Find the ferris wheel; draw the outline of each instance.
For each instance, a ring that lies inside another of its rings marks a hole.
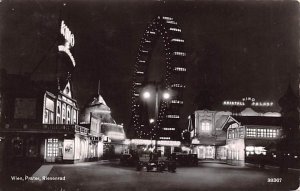
[[[184,42],[181,31],[176,21],[171,17],[161,16],[157,16],[147,27],[140,42],[134,69],[132,89],[132,104],[131,127],[134,131],[134,138],[152,139],[157,138],[167,140],[172,140],[176,139],[176,131],[179,131],[178,124],[180,118],[180,109],[183,105],[183,91],[185,87],[184,80],[186,69],[184,61],[186,54],[184,50]],[[150,126],[146,110],[148,109],[144,105],[140,95],[141,95],[142,90],[149,82],[147,81],[148,71],[153,50],[158,41],[159,38],[162,38],[164,47],[165,72],[163,80],[161,83],[162,88],[172,91],[172,96],[170,100],[166,101],[161,100],[158,106],[158,114],[157,121],[155,126]]]

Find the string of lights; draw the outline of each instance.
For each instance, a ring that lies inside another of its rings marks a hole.
[[[223,101],[223,105],[226,106],[246,106],[248,104],[252,106],[265,107],[271,107],[275,104],[272,102],[266,101],[262,102],[258,102],[254,99],[256,98],[248,97],[244,97],[246,98],[242,98],[242,101],[235,101],[229,100]]]
[[[162,16],[158,16],[150,23],[148,25],[141,39],[134,67],[132,90],[132,126],[136,134],[136,138],[145,138],[147,139],[156,137],[158,132],[163,130],[170,129],[167,124],[176,124],[179,120],[179,110],[183,104],[183,90],[185,87],[183,80],[186,72],[186,68],[184,63],[184,59],[186,55],[184,51],[184,41],[182,38],[181,30],[176,21],[172,17]],[[162,100],[159,105],[158,118],[154,126],[148,126],[149,120],[145,120],[142,115],[137,114],[144,114],[142,105],[142,101],[139,97],[142,88],[146,85],[147,69],[151,58],[151,54],[156,42],[160,36],[163,40],[166,72],[163,84],[163,88],[175,92],[170,101],[168,102]],[[169,135],[163,135],[159,137],[168,137],[171,139]],[[166,123],[166,120],[171,120],[173,123]],[[163,124],[164,128],[160,128]]]

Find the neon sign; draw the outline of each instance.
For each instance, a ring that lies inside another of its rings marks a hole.
[[[58,50],[61,52],[65,52],[69,57],[71,60],[74,67],[76,66],[75,60],[71,52],[70,53],[70,48],[75,46],[75,40],[74,35],[66,25],[63,20],[61,23],[61,25],[60,32],[64,38],[65,39],[65,43],[64,45],[60,45],[58,46]]]
[[[72,34],[70,30],[66,25],[63,20],[61,23],[61,29],[60,31],[64,38],[65,38],[66,42],[65,46],[66,44],[69,47],[74,47],[75,41],[74,34]]]
[[[223,101],[223,105],[236,106],[245,106],[247,101],[251,103],[251,106],[268,107],[270,107],[274,105],[274,103],[272,102],[257,102],[255,99],[255,98],[250,97],[246,97],[241,100],[243,101]]]

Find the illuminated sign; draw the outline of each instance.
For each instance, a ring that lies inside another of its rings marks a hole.
[[[268,107],[270,107],[274,105],[274,103],[272,102],[257,102],[256,103],[255,98],[250,97],[246,97],[241,100],[243,101],[223,101],[223,105],[236,106],[244,106],[246,105],[245,102],[250,102],[251,104],[251,106]]]
[[[64,161],[65,159],[69,160],[74,159],[74,140],[69,140],[65,139],[64,141],[63,152],[63,157]]]
[[[125,135],[123,133],[115,132],[108,132],[107,135],[107,137],[111,138],[109,139],[118,140],[124,140],[125,139]]]
[[[74,34],[72,34],[70,30],[66,25],[63,20],[61,23],[61,29],[60,31],[63,36],[64,37],[66,41],[65,46],[69,48],[72,47],[74,47],[75,41]]]
[[[155,144],[155,140],[140,139],[132,139],[131,142],[132,144],[141,145],[150,145],[150,144],[154,145]]]
[[[246,101],[250,101],[254,102],[255,100],[255,98],[247,97],[246,97],[241,100]]]
[[[170,141],[160,140],[156,143],[159,145],[164,146],[173,146],[178,147],[182,144],[181,143],[180,141]]]
[[[182,144],[181,143],[180,141],[162,140],[158,140],[157,143],[157,145],[164,146],[173,146],[178,147]],[[131,142],[132,144],[141,145],[155,145],[155,140],[139,139],[132,139]]]
[[[70,53],[70,48],[73,47],[74,47],[75,43],[74,33],[73,35],[70,30],[62,20],[61,25],[61,27],[60,32],[64,38],[65,39],[65,43],[64,45],[60,45],[59,44],[58,49],[60,52],[64,52],[68,55],[71,60],[74,67],[76,66],[75,60],[71,52]]]

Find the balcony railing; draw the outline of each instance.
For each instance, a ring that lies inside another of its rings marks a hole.
[[[49,133],[78,133],[86,135],[88,135],[90,130],[88,128],[80,126],[81,125],[71,124],[3,124],[5,125],[1,125],[0,132],[22,132]]]

